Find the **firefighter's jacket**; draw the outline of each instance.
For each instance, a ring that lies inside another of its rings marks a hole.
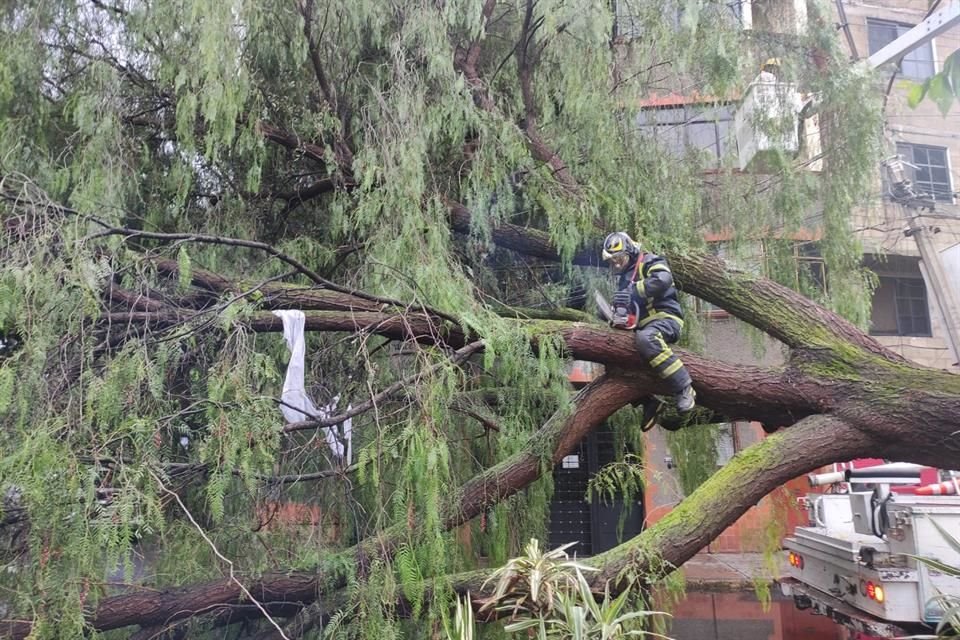
[[[673,277],[666,260],[662,257],[651,253],[641,253],[619,277],[618,290],[630,289],[632,300],[639,310],[637,321],[638,329],[658,319],[674,319],[682,328],[683,322],[683,313],[678,298],[678,293],[673,281]]]

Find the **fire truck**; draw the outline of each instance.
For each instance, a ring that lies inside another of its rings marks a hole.
[[[825,486],[840,492],[808,495],[806,499],[810,526],[800,527],[784,541],[789,566],[780,586],[785,595],[792,596],[797,607],[827,616],[861,634],[881,638],[892,638],[915,634],[930,634],[944,615],[943,598],[960,598],[960,580],[950,568],[960,566],[960,479],[952,473],[934,483],[922,487],[924,467],[903,462],[848,469],[808,477],[813,486]],[[940,564],[940,570],[916,558],[926,558]]]

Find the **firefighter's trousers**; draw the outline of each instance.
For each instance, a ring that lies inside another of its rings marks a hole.
[[[660,377],[668,383],[671,393],[677,394],[692,383],[691,378],[684,365],[672,350],[669,345],[674,343],[680,338],[681,325],[673,319],[656,319],[635,332],[635,343],[638,350],[649,365]]]

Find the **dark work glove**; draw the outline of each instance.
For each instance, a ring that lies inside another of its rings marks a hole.
[[[631,294],[629,290],[623,290],[615,293],[613,297],[613,317],[610,324],[616,328],[625,328],[629,323],[630,310],[632,303],[631,298]]]

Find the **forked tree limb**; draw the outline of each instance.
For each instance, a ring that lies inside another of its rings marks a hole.
[[[655,580],[683,564],[767,495],[789,480],[833,462],[883,453],[887,446],[870,435],[838,419],[825,416],[812,416],[753,445],[738,453],[722,468],[658,522],[637,536],[608,551],[583,561],[599,570],[588,576],[598,589],[609,582],[614,594],[635,580]],[[475,607],[480,607],[495,586],[491,583],[482,588],[492,572],[488,570],[478,570],[452,577],[451,583],[457,592],[472,595]]]
[[[906,362],[905,358],[885,347],[844,318],[790,289],[763,277],[741,272],[730,267],[720,258],[704,252],[691,251],[686,253],[666,256],[682,291],[717,306],[793,348],[830,349],[843,345],[858,347],[892,362]],[[499,246],[536,258],[558,262],[562,259],[548,233],[537,229],[504,223],[494,227],[491,232],[492,241]],[[451,226],[455,231],[468,233],[471,227],[472,214],[467,207],[458,202],[448,201]],[[598,251],[584,250],[572,257],[573,264],[599,266]]]
[[[827,416],[812,416],[751,446],[735,455],[727,464],[653,526],[611,550],[583,561],[599,570],[587,576],[599,591],[609,583],[613,596],[635,582],[654,581],[679,567],[731,525],[764,497],[789,480],[833,462],[890,452],[889,445],[841,420]],[[479,610],[486,602],[496,585],[490,580],[492,570],[478,570],[445,578],[445,582],[461,595],[469,593],[474,607]],[[260,638],[273,638],[273,634],[263,633]],[[401,612],[410,607],[399,606]]]

